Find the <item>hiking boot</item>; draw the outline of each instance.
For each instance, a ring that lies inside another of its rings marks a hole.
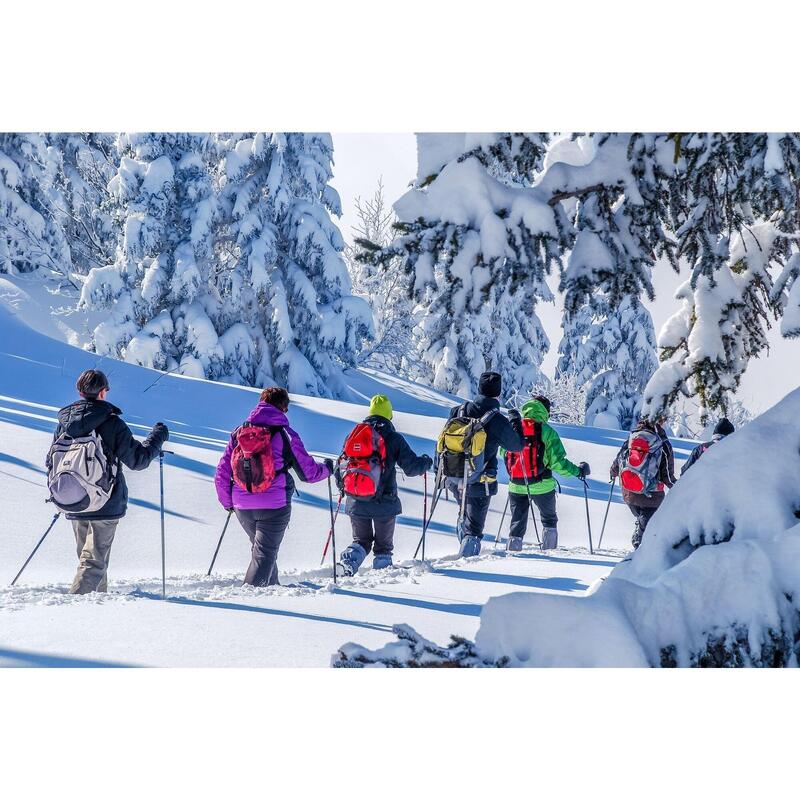
[[[355,574],[367,556],[366,550],[359,544],[354,542],[341,553],[338,565],[342,567],[342,576],[351,576]]]
[[[512,552],[518,552],[522,550],[523,544],[523,538],[519,536],[510,536],[507,543],[507,551]]]
[[[558,533],[557,528],[551,527],[544,527],[542,533],[542,537],[541,550],[557,549],[558,545]]]
[[[376,554],[373,559],[373,569],[384,569],[393,566],[392,556],[387,554]]]
[[[467,535],[462,539],[458,557],[469,557],[478,555],[480,553],[481,545],[481,541],[477,536],[471,535]]]

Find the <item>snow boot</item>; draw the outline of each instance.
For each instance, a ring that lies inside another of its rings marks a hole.
[[[393,566],[392,556],[387,554],[376,554],[373,559],[373,569],[384,569]]]
[[[641,543],[643,535],[640,529],[638,519],[635,524],[635,528],[634,533],[631,540],[632,545],[634,549],[638,549]]]
[[[477,536],[471,535],[465,535],[462,540],[459,552],[459,557],[469,557],[478,555],[480,553],[481,545],[481,541]]]
[[[510,536],[507,543],[507,551],[512,552],[518,552],[522,550],[523,542],[523,538],[519,536]]]
[[[359,544],[355,542],[345,548],[341,555],[337,567],[337,575],[348,577],[355,574],[367,556],[366,550]]]
[[[543,527],[541,549],[543,550],[556,549],[558,546],[558,533],[557,528],[553,527]]]

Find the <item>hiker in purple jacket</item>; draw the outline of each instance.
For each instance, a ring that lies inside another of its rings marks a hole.
[[[234,475],[232,460],[237,444],[237,435],[242,428],[236,428],[216,469],[215,484],[219,501],[226,510],[233,510],[252,543],[251,560],[243,582],[255,586],[278,585],[277,554],[291,516],[291,500],[295,485],[290,469],[304,482],[320,482],[333,473],[333,462],[328,458],[320,465],[307,452],[298,434],[288,424],[289,395],[284,388],[273,387],[264,390],[257,405],[250,414],[247,421],[250,425],[270,429],[275,478],[263,491],[248,491]]]

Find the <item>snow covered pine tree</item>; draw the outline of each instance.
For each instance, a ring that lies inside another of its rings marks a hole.
[[[417,367],[412,377],[446,391],[467,395],[475,390],[480,373],[491,368],[501,373],[507,391],[527,388],[541,380],[539,367],[549,343],[534,309],[539,299],[553,299],[543,277],[559,251],[559,230],[551,210],[526,190],[540,167],[547,140],[546,134],[419,134],[418,139],[418,175],[416,186],[395,203],[397,238],[386,248],[360,239],[360,258],[381,266],[398,260],[409,277],[409,290],[419,303],[414,312],[414,354]]]

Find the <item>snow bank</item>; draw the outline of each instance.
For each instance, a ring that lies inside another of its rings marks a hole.
[[[795,391],[752,423],[713,447],[673,489],[649,526],[642,545],[632,558],[621,563],[591,596],[580,598],[516,593],[490,601],[483,612],[476,642],[478,654],[488,661],[507,656],[513,666],[797,666],[797,640],[800,635],[800,487],[800,390]]]

